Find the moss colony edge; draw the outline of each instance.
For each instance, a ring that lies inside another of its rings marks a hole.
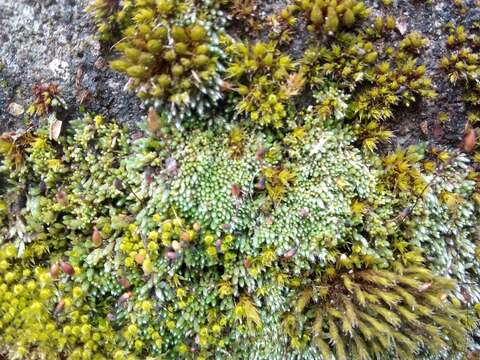
[[[36,86],[36,98],[27,115],[40,125],[0,135],[0,350],[11,359],[425,359],[464,358],[478,349],[480,298],[480,154],[477,149],[476,95],[477,39],[473,29],[452,28],[447,47],[452,52],[439,63],[450,81],[465,85],[465,99],[472,107],[461,149],[424,143],[403,147],[387,146],[395,137],[388,124],[397,108],[437,96],[420,52],[429,44],[419,32],[407,34],[391,47],[381,42],[395,30],[395,19],[376,17],[361,0],[293,0],[261,24],[257,1],[94,0],[89,8],[98,25],[100,39],[115,46],[112,68],[129,76],[128,87],[146,101],[149,111],[135,136],[115,120],[89,113],[78,119],[62,119],[58,110],[64,104],[56,86]],[[310,39],[300,58],[285,52],[302,25]],[[263,34],[257,42],[230,30],[235,21]]]

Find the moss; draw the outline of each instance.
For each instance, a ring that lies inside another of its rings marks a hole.
[[[304,117],[302,126],[293,129],[280,141],[264,133],[220,123],[208,130],[180,132],[166,125],[150,136],[131,142],[126,130],[97,116],[74,121],[58,140],[60,150],[42,129],[32,135],[35,140],[24,144],[23,161],[9,176],[9,184],[2,198],[9,213],[3,221],[15,233],[1,231],[5,242],[0,263],[3,283],[1,340],[11,355],[19,356],[34,347],[34,355],[62,352],[71,357],[108,357],[113,348],[117,358],[155,356],[167,352],[172,359],[181,356],[222,356],[226,352],[242,358],[256,352],[262,358],[280,358],[285,349],[310,357],[322,351],[355,352],[339,315],[344,306],[321,300],[330,296],[348,298],[348,288],[339,291],[345,270],[356,284],[369,272],[393,281],[389,284],[360,283],[361,289],[370,289],[379,296],[401,292],[403,297],[421,304],[425,312],[432,306],[444,309],[433,318],[399,306],[399,313],[369,298],[367,310],[361,310],[366,322],[392,332],[403,345],[395,350],[410,355],[421,346],[419,338],[411,340],[410,328],[389,324],[385,314],[406,314],[423,318],[414,328],[433,330],[432,323],[450,324],[450,317],[461,319],[466,325],[457,324],[448,332],[431,334],[425,350],[446,345],[461,337],[468,344],[465,332],[474,322],[460,308],[444,303],[440,294],[453,289],[451,283],[422,270],[417,280],[401,273],[410,273],[409,266],[431,266],[442,269],[442,262],[425,261],[420,248],[425,240],[418,224],[428,224],[432,232],[441,231],[445,218],[437,216],[438,203],[444,203],[446,211],[462,211],[463,204],[476,213],[479,208],[467,200],[474,190],[431,185],[426,201],[409,183],[429,180],[421,165],[422,159],[414,149],[400,150],[384,158],[357,149],[355,130],[342,124],[342,106],[337,104],[330,115],[320,118],[312,107]],[[331,304],[321,333],[308,333],[310,317],[284,314],[298,295],[320,280],[328,290],[309,306]],[[474,246],[470,223],[454,222],[464,247]],[[368,355],[389,346],[362,334]],[[12,209],[17,200],[14,194],[28,181],[28,187],[22,187],[26,202]],[[323,345],[329,335],[336,338],[334,348]],[[396,216],[407,206],[415,207],[403,217]],[[21,302],[11,302],[8,294],[16,292]],[[431,281],[432,290],[414,290]],[[449,199],[464,198],[458,207]],[[444,175],[445,184],[452,184],[451,175]],[[425,248],[426,253],[436,254],[436,248]],[[5,157],[3,169],[12,161]]]
[[[342,28],[351,28],[357,21],[365,18],[369,15],[370,11],[362,1],[351,0],[329,1],[317,0],[313,1],[307,0],[298,0],[297,3],[301,10],[305,15],[309,22],[308,29],[310,32],[320,31],[324,33],[334,34]]]
[[[218,35],[213,29],[215,25],[211,18],[203,16],[204,12],[200,8],[197,12],[190,4],[174,1],[148,1],[119,3],[102,1],[91,4],[91,9],[100,22],[100,33],[102,38],[114,35],[112,27],[117,28],[118,40],[114,46],[120,56],[110,62],[113,69],[127,75],[130,79],[128,86],[132,89],[143,99],[148,100],[160,111],[164,112],[170,120],[178,122],[183,119],[192,119],[193,114],[203,114],[222,97],[220,90],[221,80],[219,75],[223,67],[220,63],[223,54],[218,45]],[[220,4],[215,3],[205,3],[206,10]]]
[[[129,359],[191,359],[224,358],[245,359],[394,358],[465,356],[474,346],[480,290],[479,240],[480,188],[474,112],[462,146],[464,151],[425,144],[382,148],[394,139],[388,124],[396,109],[436,95],[426,67],[419,59],[427,43],[420,33],[410,33],[393,47],[383,47],[382,41],[396,25],[394,19],[376,17],[367,28],[356,27],[370,12],[361,1],[304,1],[288,4],[270,17],[273,28],[264,41],[246,42],[224,33],[228,10],[239,22],[254,18],[248,26],[267,29],[257,23],[260,2],[212,1],[197,2],[161,0],[114,1],[98,0],[90,5],[102,39],[116,42],[112,68],[129,76],[129,86],[147,101],[149,111],[136,136],[114,121],[88,114],[79,119],[59,123],[57,116],[59,95],[55,86],[38,86],[33,110],[40,127],[3,134],[0,138],[0,347],[10,358]],[[444,60],[446,68],[470,85],[468,66],[456,65],[460,61],[475,65],[476,38],[460,28],[453,30],[447,44],[462,60]],[[314,33],[305,51],[295,59],[284,50],[304,21]],[[220,91],[228,94],[221,103]]]
[[[52,83],[45,83],[41,84],[34,84],[32,91],[35,98],[34,102],[30,106],[27,110],[27,114],[41,116],[45,114],[51,113],[62,108],[65,108],[64,100],[60,97],[60,93],[57,85]]]
[[[362,34],[348,34],[341,34],[331,46],[312,47],[307,50],[302,61],[302,70],[306,75],[312,87],[316,87],[330,80],[337,82],[341,88],[353,92],[351,107],[351,117],[366,122],[374,121],[378,122],[393,117],[392,108],[400,104],[408,105],[415,101],[417,96],[422,96],[426,98],[434,98],[436,94],[431,80],[426,74],[426,66],[418,63],[418,59],[411,56],[402,51],[389,48],[380,55],[379,49]]]
[[[91,12],[96,19],[100,38],[105,41],[113,40],[118,34],[119,28],[118,30],[119,24],[125,21],[125,12],[120,12],[120,0],[96,0],[91,2],[87,8],[87,11]]]
[[[449,81],[454,84],[461,83],[465,88],[465,100],[473,105],[478,105],[478,88],[475,81],[479,58],[479,54],[475,51],[479,40],[476,36],[469,35],[461,25],[453,30],[451,35],[447,38],[447,44],[452,50],[449,56],[442,57],[440,61],[440,65],[447,73]]]
[[[478,120],[477,109],[480,104],[479,98],[480,90],[477,81],[477,75],[480,55],[478,52],[480,39],[474,30],[479,25],[475,23],[470,31],[461,25],[455,26],[450,25],[450,34],[447,39],[446,46],[449,49],[447,55],[441,58],[439,65],[445,72],[450,83],[463,87],[463,100],[468,105],[467,122],[465,126],[464,141],[462,145],[467,152],[471,152],[475,150],[477,143],[476,129]],[[466,140],[470,135],[470,144]]]
[[[412,52],[416,52],[420,49],[428,45],[428,40],[421,35],[421,34],[417,32],[413,32],[404,37],[404,39],[399,43],[400,49],[406,50]]]
[[[272,39],[277,41],[281,44],[290,43],[295,37],[295,27],[298,23],[297,13],[298,11],[298,6],[293,4],[289,4],[281,9],[276,13],[270,16],[269,19],[270,26],[269,37]]]
[[[463,346],[465,330],[472,326],[469,315],[447,300],[453,285],[449,279],[434,277],[427,269],[420,267],[407,267],[399,273],[381,270],[367,270],[344,273],[336,273],[334,269],[331,274],[313,280],[311,285],[301,288],[296,295],[292,312],[284,315],[283,323],[285,330],[291,337],[291,342],[299,347],[306,346],[302,339],[308,339],[317,347],[320,354],[326,358],[334,356],[339,359],[356,358],[367,358],[373,354],[378,357],[397,356],[404,358],[414,358],[413,354],[422,348],[427,348],[433,353],[437,353],[446,348],[443,331],[454,339],[454,346]],[[312,313],[310,317],[301,316],[308,312]]]
[[[234,91],[240,95],[241,99],[236,105],[236,109],[240,114],[245,114],[254,122],[262,126],[272,126],[276,128],[282,127],[288,118],[288,113],[293,104],[292,98],[300,93],[304,82],[303,75],[298,70],[297,64],[287,55],[278,50],[274,42],[266,43],[258,42],[254,44],[247,44],[240,42],[230,42],[226,48],[227,53],[231,56],[232,60],[227,70],[227,80]]]

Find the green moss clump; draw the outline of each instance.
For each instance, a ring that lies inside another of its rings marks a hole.
[[[104,37],[109,33],[113,25],[103,25],[111,21],[118,29],[118,40],[114,45],[120,56],[110,63],[113,69],[129,76],[128,87],[134,90],[142,98],[155,105],[158,110],[164,112],[168,119],[178,123],[183,119],[192,118],[194,114],[203,114],[222,97],[220,87],[222,83],[220,76],[223,67],[220,62],[223,54],[218,45],[219,41],[217,33],[213,29],[215,21],[202,15],[201,8],[198,12],[191,4],[174,1],[138,1],[113,5],[109,2],[93,3],[91,6],[97,17],[101,20],[99,33]],[[108,14],[104,8],[109,8]]]
[[[420,161],[423,157],[421,149],[414,146],[412,146],[406,149],[398,149],[394,152],[387,155],[382,159],[385,170],[384,184],[400,192],[404,192],[410,189],[417,195],[421,196],[427,187],[427,184],[425,180],[422,176],[422,169]]]
[[[408,267],[399,272],[380,270],[368,270],[337,273],[333,268],[323,276],[312,280],[311,284],[301,287],[295,297],[293,311],[284,316],[283,325],[297,347],[306,346],[302,343],[307,339],[317,346],[319,351],[324,358],[335,357],[339,359],[360,358],[398,356],[405,359],[413,359],[416,352],[423,348],[435,354],[448,347],[443,337],[447,334],[452,338],[454,346],[465,344],[464,326],[470,327],[472,324],[468,314],[455,304],[448,300],[454,285],[449,279],[436,277],[423,267]]]
[[[445,269],[438,250],[449,245],[441,235],[447,227],[462,235],[457,238],[465,249],[474,249],[475,218],[480,208],[469,199],[476,192],[473,186],[465,187],[462,173],[452,167],[438,173],[434,184],[429,179],[434,168],[412,149],[399,151],[384,159],[358,149],[355,128],[342,124],[344,104],[333,104],[331,116],[318,117],[314,107],[304,115],[303,124],[286,133],[282,140],[247,128],[218,123],[209,129],[181,132],[167,125],[147,137],[130,141],[127,130],[96,115],[72,122],[57,142],[49,139],[46,129],[36,131],[22,148],[22,159],[16,170],[10,172],[2,194],[2,219],[0,267],[2,294],[0,298],[0,342],[11,356],[48,356],[61,353],[73,359],[94,358],[134,359],[165,354],[170,358],[250,357],[281,359],[286,349],[296,355],[314,359],[327,350],[341,356],[356,351],[357,341],[364,341],[363,352],[372,356],[382,350],[411,355],[418,349],[425,351],[456,349],[461,352],[469,343],[467,332],[476,322],[455,298],[460,296],[452,281],[441,279],[422,268]],[[355,303],[355,311],[364,331],[350,323],[359,339],[353,342],[343,312],[345,301]],[[328,306],[321,328],[312,331],[313,309]],[[479,265],[450,276],[474,281]],[[363,291],[367,300],[360,304],[357,298],[349,298],[351,286]],[[413,182],[432,185],[423,194],[408,185]],[[312,295],[301,310],[298,303],[308,289]],[[4,157],[1,171],[11,168],[13,158]],[[448,160],[461,168],[461,162],[453,152]],[[460,266],[470,259],[456,256],[453,263]],[[453,213],[469,211],[468,222]],[[470,285],[472,302],[478,301],[474,285]],[[376,336],[369,337],[364,332],[377,326]],[[427,245],[430,235],[436,239],[436,247]],[[412,340],[412,330],[426,332]],[[396,180],[407,176],[405,183]],[[324,345],[333,337],[332,345]]]
[[[242,98],[236,105],[236,109],[240,114],[245,114],[254,122],[262,126],[272,126],[276,128],[282,127],[288,118],[288,112],[292,104],[292,98],[301,92],[304,81],[303,76],[298,70],[297,64],[287,55],[278,50],[274,42],[266,43],[258,42],[254,44],[247,44],[240,42],[230,42],[226,48],[226,52],[233,58],[226,71],[228,80],[233,88]]]
[[[300,8],[305,14],[309,23],[308,30],[312,32],[319,31],[331,34],[335,33],[342,28],[350,28],[354,26],[357,21],[365,18],[369,15],[370,11],[366,6],[364,2],[355,0],[298,0],[297,2]]]
[[[281,44],[289,43],[294,39],[295,31],[295,27],[298,22],[297,14],[298,10],[298,6],[293,4],[289,4],[282,8],[276,13],[270,16],[268,20],[271,26],[269,33],[270,38],[277,41]]]
[[[406,50],[412,52],[416,52],[420,49],[428,45],[428,40],[422,36],[419,32],[412,32],[406,36],[401,40],[399,45],[401,50]]]
[[[449,81],[454,84],[459,83],[465,87],[465,101],[475,106],[479,105],[478,95],[479,89],[476,83],[479,61],[478,46],[480,43],[480,39],[477,35],[471,34],[462,26],[451,29],[451,33],[447,39],[446,45],[451,49],[449,56],[444,56],[440,61],[440,65],[447,73]]]
[[[199,24],[193,24],[187,27],[175,25],[171,28],[160,26],[150,33],[151,26],[140,23],[138,27],[130,27],[125,31],[131,35],[124,41],[115,46],[123,55],[118,59],[111,62],[112,68],[127,75],[132,79],[130,86],[135,88],[141,98],[147,98],[159,99],[164,108],[169,109],[170,117],[187,117],[189,112],[194,110],[202,112],[202,107],[208,106],[203,101],[217,101],[221,96],[219,88],[220,84],[217,61],[220,54],[208,40],[209,35],[205,27]],[[148,29],[147,34],[143,35],[141,29],[145,25]]]
[[[480,104],[480,87],[478,83],[478,74],[480,63],[480,54],[479,52],[480,38],[474,31],[467,31],[462,25],[455,27],[451,26],[449,35],[446,44],[448,51],[447,55],[441,58],[439,65],[445,72],[450,83],[460,85],[463,89],[463,98],[467,105],[468,112],[466,117],[467,121],[465,128],[464,141],[463,145],[466,152],[473,152],[478,144],[477,128],[478,116],[477,109]],[[477,152],[474,156],[474,160],[480,158],[480,154]],[[477,24],[472,25],[473,30],[479,26]],[[469,144],[466,139],[470,136]]]
[[[91,13],[96,21],[99,39],[103,41],[110,42],[118,40],[119,35],[122,28],[128,25],[130,21],[129,17],[131,6],[131,2],[128,2],[127,6],[122,6],[120,0],[93,0],[88,6],[86,10]]]
[[[426,66],[418,63],[418,59],[409,55],[403,51],[389,48],[381,53],[377,47],[362,34],[355,35],[348,33],[339,35],[336,41],[330,46],[314,46],[307,50],[302,61],[302,70],[313,88],[321,86],[327,81],[332,80],[337,83],[340,88],[352,93],[352,100],[350,104],[349,117],[356,118],[363,122],[380,122],[393,116],[392,109],[400,104],[408,106],[415,101],[418,95],[429,99],[434,98],[436,94],[431,80],[426,73]]]

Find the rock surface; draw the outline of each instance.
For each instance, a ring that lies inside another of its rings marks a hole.
[[[20,0],[16,1],[0,0],[0,132],[24,126],[22,115],[32,101],[32,87],[34,83],[51,82],[59,84],[59,89],[68,106],[68,116],[74,116],[82,107],[90,111],[106,114],[132,124],[142,112],[140,102],[135,95],[123,91],[126,79],[109,69],[105,57],[109,49],[102,49],[101,45],[94,37],[95,27],[88,14],[84,10],[88,0]]]
[[[430,102],[418,101],[410,108],[399,108],[391,125],[397,136],[397,141],[403,145],[416,143],[420,140],[436,143],[457,146],[463,137],[467,110],[462,99],[462,90],[460,86],[456,87],[449,83],[445,72],[439,68],[439,62],[442,57],[447,55],[446,41],[449,34],[448,24],[456,25],[471,24],[479,13],[475,0],[465,0],[461,2],[470,10],[463,15],[460,8],[454,5],[452,0],[429,1],[417,0],[394,0],[392,6],[386,7],[377,4],[382,1],[369,1],[377,14],[384,14],[391,15],[397,20],[397,42],[402,36],[417,30],[430,41],[427,47],[421,51],[420,59],[427,67],[427,72],[431,76],[439,97]],[[450,120],[443,124],[439,125],[438,118],[441,113],[447,114]]]

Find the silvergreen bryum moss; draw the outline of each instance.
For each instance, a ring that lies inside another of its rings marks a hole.
[[[223,53],[218,44],[218,34],[214,20],[200,15],[201,9],[197,10],[191,3],[178,1],[127,1],[119,4],[104,0],[91,5],[93,13],[101,20],[99,34],[107,32],[112,25],[104,25],[108,8],[112,15],[106,17],[107,21],[112,17],[120,35],[113,46],[119,56],[110,62],[112,68],[130,77],[126,87],[135,91],[139,97],[154,105],[158,110],[163,112],[169,120],[179,123],[184,119],[192,118],[194,114],[204,115],[222,96],[220,89],[222,82],[220,76],[222,69],[221,60]]]
[[[354,26],[356,22],[365,18],[369,15],[370,11],[363,1],[351,0],[296,0],[296,2],[305,15],[308,24],[307,29],[312,32],[318,31],[325,33],[334,34],[342,28],[350,28]]]

